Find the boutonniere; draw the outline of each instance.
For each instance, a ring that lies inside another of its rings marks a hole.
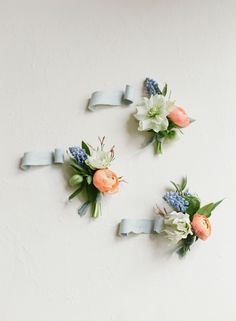
[[[206,240],[211,234],[211,228],[210,217],[213,210],[223,201],[221,200],[215,203],[213,202],[201,207],[201,202],[198,196],[189,192],[187,185],[187,180],[185,177],[180,184],[172,183],[174,187],[174,190],[169,190],[163,197],[164,201],[168,204],[168,208],[161,209],[156,206],[154,211],[157,215],[156,219],[151,220],[145,219],[138,220],[128,219],[123,219],[121,222],[119,232],[120,236],[126,236],[130,233],[140,234],[142,233],[149,234],[154,233],[161,234],[168,239],[174,246],[176,251],[180,257],[185,256],[195,242],[199,240]]]
[[[94,148],[82,141],[81,147],[70,147],[68,151],[70,156],[70,167],[74,173],[69,180],[69,184],[76,189],[69,197],[70,200],[82,193],[85,199],[85,201],[78,211],[79,215],[81,216],[85,215],[88,209],[91,208],[91,215],[94,219],[101,215],[101,200],[103,195],[117,192],[119,185],[122,180],[122,177],[118,177],[109,167],[114,159],[114,146],[108,151],[104,151],[104,143],[105,137],[99,138],[100,144],[99,148]]]
[[[149,132],[151,136],[146,145],[150,143],[154,145],[156,155],[157,154],[162,154],[162,149],[163,143],[169,140],[173,140],[179,134],[177,133],[182,133],[182,129],[190,125],[193,120],[188,116],[183,107],[176,105],[175,101],[171,99],[171,92],[167,90],[169,89],[166,83],[161,91],[158,84],[154,79],[145,78],[147,79],[144,82],[144,87],[146,95],[140,104],[136,106],[137,110],[134,116],[139,122],[138,130],[140,131]]]
[[[206,240],[211,234],[211,224],[209,219],[213,211],[223,200],[216,202],[217,203],[212,202],[201,207],[201,202],[198,196],[189,192],[187,185],[187,178],[184,178],[180,184],[172,183],[175,189],[166,193],[163,198],[173,210],[171,212],[156,210],[164,219],[164,226],[163,231],[169,240],[177,244],[176,251],[182,258],[190,249],[192,244],[200,239],[201,240]]]

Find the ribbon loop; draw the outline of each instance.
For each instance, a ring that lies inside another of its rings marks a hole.
[[[124,104],[128,105],[129,104],[133,103],[135,94],[134,93],[134,89],[131,85],[126,85],[126,87],[124,91],[120,90],[114,91],[97,91],[92,94],[88,105],[88,109],[91,111],[96,111],[97,107],[102,106],[118,106]]]
[[[42,166],[54,164],[60,164],[64,163],[64,153],[62,149],[57,148],[53,151],[55,152],[50,151],[34,152],[36,151],[28,152],[24,153],[24,155],[22,159],[20,167],[24,170],[28,170],[31,166]]]
[[[129,236],[127,235],[131,233],[138,234],[152,234],[156,233],[158,234],[162,232],[163,231],[164,221],[164,217],[160,216],[153,220],[149,219],[123,219],[120,224],[119,229],[119,235],[122,236]]]
[[[133,87],[129,85],[126,85],[125,91],[124,94],[123,101],[125,104],[129,104],[133,103],[135,96],[135,91]]]

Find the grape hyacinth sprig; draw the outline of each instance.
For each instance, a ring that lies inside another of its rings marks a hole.
[[[72,169],[73,173],[69,181],[70,185],[76,189],[69,197],[70,200],[83,193],[85,201],[79,209],[77,213],[81,216],[85,215],[88,209],[91,208],[91,215],[94,219],[101,215],[101,199],[104,194],[111,194],[116,192],[123,177],[118,177],[114,172],[109,169],[111,163],[114,159],[114,146],[108,151],[104,151],[104,145],[105,137],[99,138],[100,146],[96,149],[82,141],[81,147],[79,146],[73,147],[69,147],[68,151],[70,156],[70,168]]]
[[[186,212],[187,208],[188,208],[189,202],[183,197],[179,195],[179,193],[171,191],[169,192],[167,192],[163,198],[172,208],[179,212]]]
[[[146,78],[144,82],[144,87],[148,96],[149,97],[153,95],[153,96],[157,94],[160,95],[162,94],[162,91],[160,89],[158,84],[154,79]]]
[[[180,184],[178,184],[171,182],[175,189],[170,191],[166,192],[163,198],[174,211],[169,212],[165,209],[162,211],[158,209],[157,213],[163,216],[164,224],[163,232],[169,240],[176,244],[176,251],[180,257],[184,257],[190,249],[194,242],[200,239],[205,240],[211,235],[211,226],[209,218],[211,216],[212,212],[222,201],[222,200],[215,203],[210,203],[202,207],[199,197],[189,192],[187,188],[187,178],[183,178]]]
[[[86,160],[88,157],[87,153],[86,153],[85,149],[84,149],[80,147],[71,147],[70,146],[69,151],[72,157],[77,161],[79,165],[84,166],[84,164]]]
[[[139,122],[138,131],[150,132],[150,137],[147,144],[152,143],[154,146],[156,154],[162,154],[162,147],[164,143],[172,140],[176,137],[178,133],[182,133],[182,129],[188,126],[193,120],[190,118],[182,107],[176,105],[174,100],[170,100],[171,92],[168,93],[168,87],[166,83],[163,88],[164,89],[160,89],[159,85],[154,79],[146,78],[144,82],[144,89],[147,96],[143,98],[142,104],[137,105],[137,111],[134,116]]]

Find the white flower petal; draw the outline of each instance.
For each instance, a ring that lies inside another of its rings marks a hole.
[[[169,123],[167,118],[165,117],[162,118],[161,126],[161,130],[166,130],[168,127]]]
[[[101,150],[96,150],[98,151],[94,151],[91,156],[89,156],[87,160],[84,162],[92,169],[98,169],[107,168],[109,167],[112,160],[110,152],[106,152]]]
[[[174,109],[175,105],[175,101],[167,101],[166,104],[166,108],[168,112],[168,113],[172,111]]]
[[[141,131],[146,131],[152,129],[152,121],[150,119],[146,119],[141,121],[140,120],[138,130]]]
[[[138,106],[137,108],[136,106],[137,112],[138,113],[134,114],[134,117],[138,120],[142,120],[146,119],[146,117],[148,110],[145,106]]]
[[[152,129],[157,133],[162,130],[167,130],[169,123],[167,117],[171,109],[174,107],[173,102],[167,101],[165,97],[157,94],[148,98],[144,97],[143,101],[141,105],[137,106],[137,112],[134,116],[139,122],[139,126],[138,131],[146,131]]]
[[[155,95],[155,97],[154,104],[155,104],[161,107],[161,106],[165,106],[165,100],[164,96],[160,95]]]
[[[150,109],[154,104],[154,102],[153,97],[155,96],[151,96],[150,98],[146,100],[147,105]]]
[[[179,212],[178,213],[174,211],[166,216],[164,220],[164,232],[166,233],[167,237],[167,238],[176,243],[182,239],[186,239],[189,234],[193,234],[192,232],[190,220],[188,214],[186,214]]]

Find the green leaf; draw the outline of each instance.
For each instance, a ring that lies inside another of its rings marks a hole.
[[[69,183],[71,186],[75,186],[81,184],[83,180],[83,176],[82,176],[78,174],[77,174],[75,175],[74,175],[70,178]]]
[[[179,187],[179,185],[172,181],[170,181],[171,183],[175,188],[177,192],[180,192]]]
[[[84,165],[82,166],[79,164],[73,159],[71,159],[71,163],[70,165],[76,169],[84,176],[90,175],[94,173],[97,170],[92,170],[86,163],[82,164]]]
[[[78,169],[77,167],[72,164],[70,164],[70,166],[73,170],[74,172],[83,176],[87,175],[86,174]]]
[[[81,166],[72,158],[71,157],[70,162],[71,167],[73,164],[73,167],[82,172],[86,173],[86,169]]]
[[[176,130],[168,130],[167,137],[170,141],[171,140],[175,138],[177,134]]]
[[[187,184],[187,177],[184,177],[181,182],[181,184],[176,184],[175,182],[171,181],[171,183],[175,188],[177,192],[181,194],[181,193],[185,188]]]
[[[169,123],[168,128],[169,131],[176,128],[180,128],[175,124],[168,118]]]
[[[193,216],[197,211],[198,213],[198,211],[200,207],[200,200],[195,196],[185,196],[184,198],[189,202],[188,209],[187,207],[186,213],[190,215],[190,219],[191,221]]]
[[[77,189],[69,196],[69,200],[73,199],[75,196],[76,196],[83,190],[84,186],[85,185],[82,185]]]
[[[164,130],[160,131],[157,135],[157,142],[158,140],[162,140],[167,136],[168,136],[169,131],[167,130]]]
[[[90,185],[92,182],[92,176],[87,176],[86,179],[87,183]]]
[[[223,199],[215,203],[210,203],[204,206],[198,210],[198,214],[205,215],[206,217],[210,217],[211,216],[211,212],[223,201]]]
[[[180,258],[182,258],[186,255],[188,251],[190,251],[191,246],[196,240],[196,236],[194,235],[189,234],[186,239],[183,239],[178,243],[176,251]]]
[[[222,202],[223,202],[224,199],[223,199],[219,201],[215,203],[214,202],[214,206],[212,210],[212,211]]]
[[[183,177],[182,182],[181,180],[180,188],[181,192],[186,188],[187,184],[187,177]]]
[[[88,185],[86,185],[86,189],[88,201],[92,203],[93,202],[97,199],[98,194],[100,193],[98,189],[92,184]]]
[[[84,150],[85,150],[86,154],[90,156],[91,155],[90,150],[87,144],[86,144],[83,140],[81,145]]]
[[[167,83],[165,83],[164,88],[162,90],[162,95],[165,96],[166,96],[167,92]]]

